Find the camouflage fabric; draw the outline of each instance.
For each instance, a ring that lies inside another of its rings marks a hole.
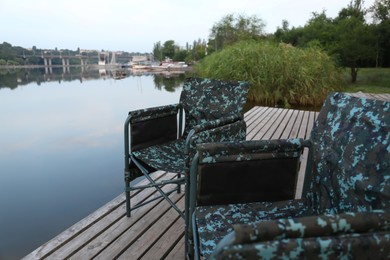
[[[275,158],[296,157],[300,157],[301,149],[305,146],[309,146],[311,142],[297,138],[296,139],[280,140],[263,140],[238,142],[232,143],[202,143],[197,146],[197,150],[199,154],[199,164],[214,163],[232,161],[237,161]]]
[[[180,102],[185,112],[186,124],[184,134],[185,137],[193,127],[197,125],[201,125],[209,121],[219,119],[230,116],[241,116],[243,119],[243,108],[246,102],[249,86],[248,82],[238,81],[224,81],[212,79],[194,78],[190,78],[185,81],[181,94]]]
[[[272,224],[282,226],[296,218],[294,222],[301,223],[311,220],[315,222],[326,217],[330,221],[333,216],[325,215],[311,219],[312,215],[332,214],[350,212],[371,212],[378,209],[389,211],[390,195],[390,102],[351,97],[347,94],[333,93],[326,100],[313,129],[310,140],[306,141],[297,139],[284,141],[253,141],[253,150],[263,151],[275,149],[275,155],[291,155],[299,145],[311,146],[314,160],[307,163],[311,166],[312,172],[307,173],[310,178],[309,189],[301,201],[267,202],[252,203],[241,205],[224,205],[196,207],[195,216],[202,254],[206,260],[221,238],[233,230],[233,225],[270,220],[281,220]],[[335,258],[349,255],[353,247],[355,256],[366,250],[365,255],[376,249],[388,256],[390,236],[388,230],[361,234],[346,234],[331,236],[322,229],[311,230],[312,226],[302,227],[307,232],[320,232],[314,237],[298,237],[291,239],[283,239],[283,236],[275,240],[235,245],[220,255],[222,259],[246,259],[245,257],[283,258],[296,257],[318,258],[322,255]],[[200,163],[214,163],[229,160],[251,160],[250,153],[243,148],[249,144],[241,143],[237,144],[203,144],[198,146]],[[354,223],[354,213],[349,213],[348,223]],[[358,243],[362,243],[367,247],[361,247]],[[386,226],[390,224],[386,218]],[[386,250],[382,248],[385,244]]]
[[[186,140],[182,138],[177,140],[160,145],[151,146],[144,149],[132,152],[134,153],[132,154],[142,161],[147,162],[152,167],[156,169],[163,169],[170,172],[180,173],[184,174],[189,172],[190,159],[193,158],[196,151],[196,144],[204,142],[230,141],[241,140],[245,139],[246,133],[245,129],[246,129],[244,121],[238,121],[227,124],[213,124],[210,130],[203,130],[207,128],[200,125],[195,127],[198,131],[193,134],[189,141],[189,150],[186,154]]]
[[[232,142],[241,140],[245,140],[246,136],[246,124],[244,120],[237,121],[235,122],[223,121],[218,124],[213,124],[219,120],[214,121],[211,121],[202,125],[197,126],[193,127],[194,131],[189,143],[189,148],[188,155],[189,161],[193,158],[196,152],[196,146],[201,143],[220,142]],[[191,162],[186,165],[190,166]]]
[[[130,111],[129,114],[131,117],[131,123],[134,123],[142,121],[152,120],[160,117],[164,117],[170,115],[177,114],[179,109],[179,104],[171,104],[173,105],[168,105],[151,108],[135,110],[134,111]]]
[[[202,254],[205,258],[212,253],[218,242],[226,235],[233,230],[233,225],[249,223],[278,218],[286,218],[290,216],[295,216],[297,217],[307,215],[313,212],[306,212],[310,210],[306,205],[305,200],[288,200],[290,201],[268,202],[264,202],[240,204],[221,205],[197,207],[195,214]]]
[[[170,172],[179,173],[185,173],[187,168],[187,157],[184,153],[185,145],[185,141],[183,138],[160,145],[156,145],[148,147],[144,149],[132,152],[134,153],[132,154],[142,161],[146,162],[152,167],[156,169],[163,169]]]
[[[368,211],[374,209],[390,208],[390,102],[352,97],[346,94],[336,93],[326,99],[311,134],[314,150],[313,161],[313,170],[310,190],[307,197],[318,213],[339,213],[349,211]]]
[[[249,244],[234,245],[226,248],[219,254],[209,259],[390,259],[390,233],[387,231],[374,233],[348,234],[338,236],[297,238],[289,239],[281,239]]]
[[[243,107],[246,101],[249,86],[247,82],[229,81],[223,81],[211,79],[190,78],[184,83],[179,105],[173,105],[156,108],[138,110],[130,112],[133,117],[132,122],[138,122],[144,120],[153,120],[157,115],[166,116],[176,112],[179,106],[184,109],[185,117],[185,128],[183,136],[179,139],[165,144],[151,146],[141,150],[133,151],[132,154],[138,159],[144,162],[152,168],[179,173],[188,173],[188,169],[190,158],[192,158],[196,151],[196,144],[203,142],[234,141],[244,140],[246,136],[246,127],[243,117]],[[188,147],[186,145],[185,140],[190,132],[191,129],[193,136],[190,137]]]
[[[257,224],[235,226],[234,234],[235,238],[230,244],[213,253],[210,259],[276,259],[280,258],[291,259],[324,259],[359,258],[384,259],[390,257],[390,212],[378,211],[359,213],[345,213],[337,215],[325,215],[296,218],[281,219],[269,221],[264,221]]]
[[[268,221],[264,221],[257,223],[238,225],[234,226],[235,238],[233,244],[237,244],[259,242],[289,238],[321,237],[326,236],[335,236],[345,234],[354,234],[372,232],[383,232],[390,231],[390,212],[386,212],[382,210],[375,210],[370,212],[350,212],[339,214],[326,214],[295,218],[286,218]]]

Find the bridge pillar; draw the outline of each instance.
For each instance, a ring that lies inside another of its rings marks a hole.
[[[87,59],[85,58],[80,58],[80,63],[82,67],[86,66],[87,64]]]
[[[87,64],[87,61],[88,57],[80,57],[80,63],[82,72],[84,72],[86,68]]]
[[[45,57],[44,59],[43,57],[43,62],[45,63],[45,67],[49,67],[47,66],[51,67],[51,58],[49,58]]]
[[[52,66],[45,66],[45,74],[52,74],[53,72]]]
[[[63,72],[64,74],[69,73],[70,73],[70,69],[69,68],[70,64],[69,62],[69,58],[67,58],[61,57],[62,61]]]
[[[63,67],[69,67],[70,65],[69,58],[60,58],[62,59],[62,63]]]

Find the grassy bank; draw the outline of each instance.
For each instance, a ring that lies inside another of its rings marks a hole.
[[[196,67],[197,73],[202,77],[206,77],[229,80],[241,80],[248,81],[251,86],[248,96],[248,100],[255,103],[270,106],[288,107],[305,106],[320,106],[329,92],[340,90],[343,82],[342,72],[336,66],[333,60],[323,50],[316,48],[307,48],[303,49],[297,48],[284,44],[278,44],[271,42],[244,41],[225,48],[221,51],[212,54],[204,59]]]
[[[357,82],[353,84],[350,81],[350,71],[346,69],[344,72],[345,84],[345,92],[357,92],[359,91],[367,93],[390,93],[390,68],[363,68],[358,71],[358,75]]]

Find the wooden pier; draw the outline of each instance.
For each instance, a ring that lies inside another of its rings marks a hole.
[[[35,250],[28,255],[24,259],[136,259],[184,259],[184,220],[180,218],[176,211],[170,208],[168,203],[164,200],[160,199],[132,211],[132,217],[126,218],[125,197],[124,193]],[[308,138],[309,134],[319,112],[256,106],[245,114],[245,119],[247,123],[247,140],[299,138]],[[131,199],[133,205],[158,195],[153,188],[133,193]],[[170,195],[180,208],[184,210],[184,192],[179,194],[175,192]],[[390,94],[370,95],[357,93],[352,95],[357,96],[365,95],[372,98],[390,101]],[[152,174],[153,178],[158,179],[162,178],[167,179],[173,178],[173,174],[159,171]],[[296,197],[299,198],[303,182],[299,181]],[[303,180],[303,170],[301,170],[299,179]],[[305,168],[305,161],[303,161],[301,169]],[[303,158],[308,154],[305,150]]]

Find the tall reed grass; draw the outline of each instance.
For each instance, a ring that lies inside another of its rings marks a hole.
[[[244,80],[250,82],[251,87],[248,98],[251,101],[265,105],[289,107],[294,106],[320,106],[329,92],[339,90],[342,84],[342,71],[337,67],[332,59],[323,51],[315,47],[304,49],[297,48],[284,44],[278,44],[266,41],[262,42],[254,41],[245,41],[226,48],[219,52],[209,55],[199,64],[195,68],[198,75],[202,77],[209,77],[228,80]]]

